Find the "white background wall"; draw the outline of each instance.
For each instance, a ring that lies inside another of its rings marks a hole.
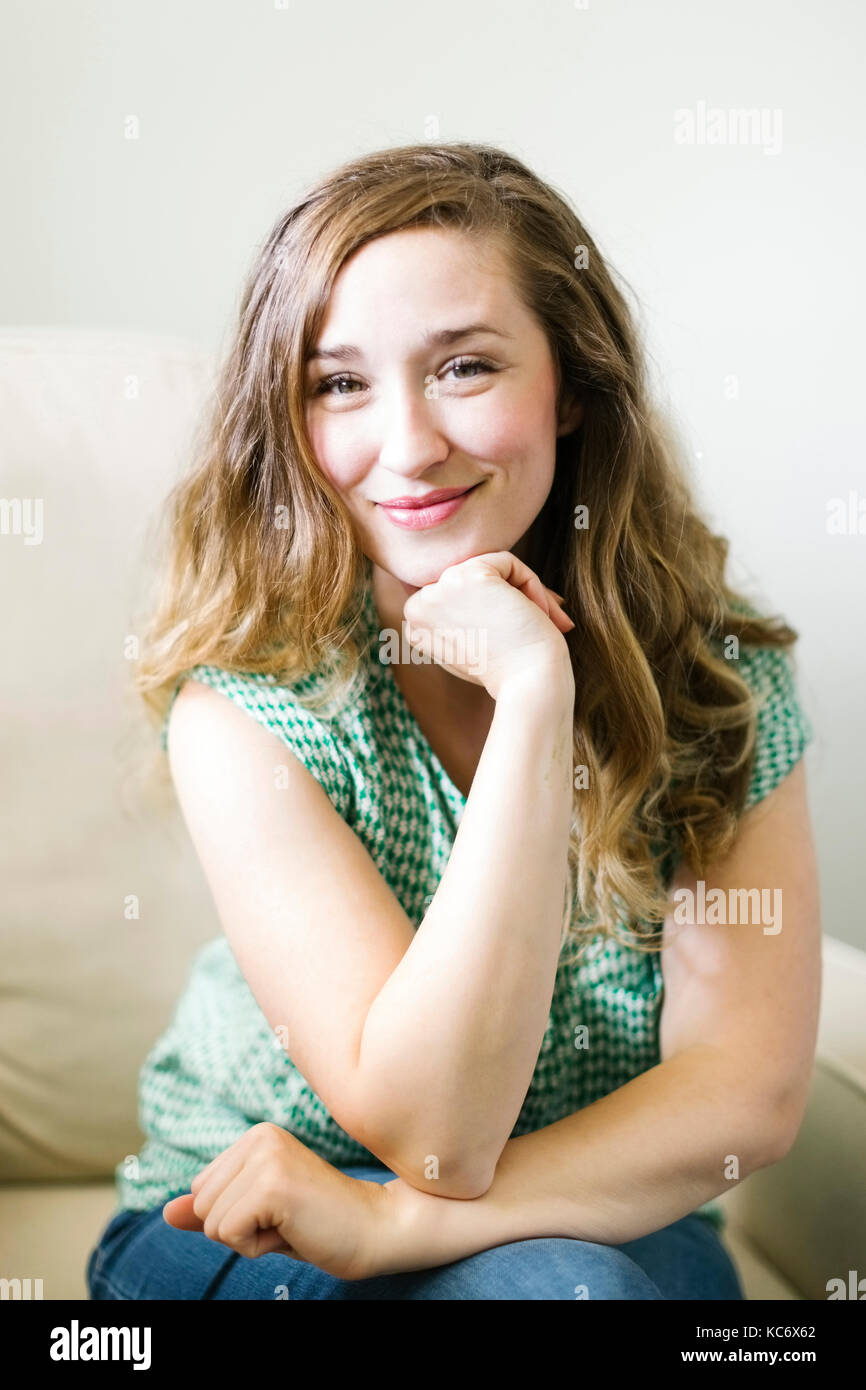
[[[265,0],[47,0],[6,4],[0,70],[4,255],[0,259],[0,319],[4,324],[149,329],[219,349],[255,246],[306,182],[357,152],[428,138],[485,140],[515,152],[571,198],[602,249],[638,294],[656,374],[693,452],[696,487],[716,525],[731,537],[735,569],[800,631],[798,683],[818,736],[807,756],[812,810],[819,847],[826,931],[866,947],[862,793],[866,769],[863,595],[866,534],[828,535],[828,500],[866,495],[862,441],[864,11],[852,0],[731,0],[723,5],[684,0],[597,0],[409,5],[393,0],[317,3]],[[675,111],[756,108],[782,123],[765,143],[683,145],[675,140]],[[130,116],[138,120],[138,139],[125,138]]]

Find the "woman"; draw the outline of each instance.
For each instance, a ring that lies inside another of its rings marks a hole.
[[[140,689],[160,719],[175,788],[226,933],[200,951],[174,1018],[141,1069],[142,1153],[118,1166],[118,1208],[88,1263],[92,1298],[742,1299],[712,1198],[787,1152],[802,1121],[816,1036],[820,976],[818,892],[801,757],[812,731],[798,702],[788,648],[797,634],[733,592],[724,579],[727,544],[698,518],[672,444],[649,402],[642,355],[627,306],[593,241],[565,200],[513,157],[484,145],[394,148],[356,160],[324,180],[276,223],[251,273],[200,462],[172,498],[170,564],[139,671]]]

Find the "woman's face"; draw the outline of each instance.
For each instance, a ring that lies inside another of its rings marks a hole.
[[[565,421],[556,421],[556,368],[543,330],[517,296],[500,247],[454,230],[423,227],[391,233],[366,244],[347,261],[336,279],[318,340],[306,368],[308,431],[319,464],[351,512],[363,552],[377,565],[412,588],[435,582],[446,567],[487,551],[514,550],[541,509],[553,482],[557,436],[574,428],[581,414],[576,406]],[[419,502],[434,490],[470,490],[461,501],[420,508],[386,506],[395,499]]]

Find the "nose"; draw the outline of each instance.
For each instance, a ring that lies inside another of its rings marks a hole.
[[[404,384],[391,389],[382,405],[381,447],[379,453],[379,466],[395,474],[410,477],[422,474],[433,465],[447,459],[451,448],[436,419],[436,399],[428,397],[423,386]]]

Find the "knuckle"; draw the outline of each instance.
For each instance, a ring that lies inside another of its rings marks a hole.
[[[233,1233],[231,1225],[225,1218],[217,1224],[217,1239],[223,1244],[231,1247],[232,1249],[239,1250],[240,1243],[237,1238],[236,1233]]]
[[[271,1122],[261,1122],[254,1127],[259,1145],[269,1148],[274,1148],[278,1147],[281,1141],[281,1136],[283,1132],[275,1125]]]
[[[257,1186],[257,1192],[262,1205],[270,1209],[275,1209],[286,1200],[286,1178],[284,1173],[272,1169],[265,1173]]]
[[[278,1155],[271,1153],[267,1153],[260,1156],[254,1167],[256,1193],[260,1196],[270,1195],[272,1188],[276,1183],[281,1167]]]
[[[458,564],[447,566],[441,573],[438,582],[451,586],[458,584],[462,581],[466,565],[471,564],[471,560]]]

